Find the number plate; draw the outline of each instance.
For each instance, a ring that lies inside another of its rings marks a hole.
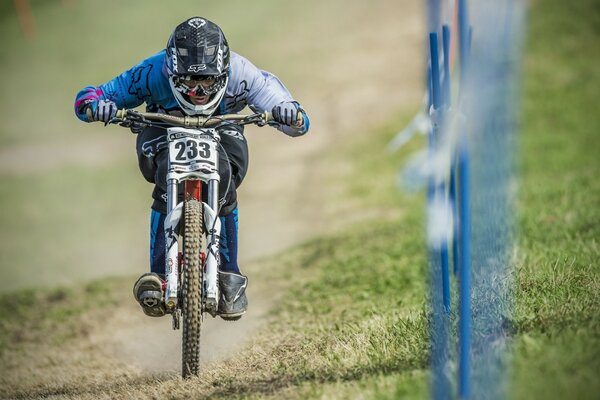
[[[204,134],[199,134],[187,132],[174,132],[169,134],[169,156],[171,168],[179,172],[208,171],[214,171],[216,167],[218,154],[216,148],[216,142],[211,136]]]

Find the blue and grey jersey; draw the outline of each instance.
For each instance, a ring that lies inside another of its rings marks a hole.
[[[87,106],[102,99],[113,101],[120,108],[134,108],[145,103],[147,111],[154,112],[164,112],[172,114],[182,113],[171,90],[166,72],[165,59],[166,50],[163,50],[148,58],[106,83],[98,86],[89,86],[81,90],[77,95],[75,103],[75,112],[79,119],[86,122],[91,122],[85,112]],[[231,57],[229,79],[224,97],[221,101],[216,114],[238,113],[248,105],[254,112],[271,111],[274,106],[285,101],[293,101],[291,94],[276,76],[270,73],[259,69],[244,57],[232,52]],[[309,128],[309,118],[303,110],[304,124],[301,128],[282,125],[274,125],[281,131],[290,136],[299,136],[307,132]]]

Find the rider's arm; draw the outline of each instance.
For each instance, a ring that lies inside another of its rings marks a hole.
[[[271,111],[273,107],[283,102],[293,102],[294,100],[289,92],[278,78],[269,72],[260,70],[246,59],[236,54],[240,59],[241,71],[236,71],[244,76],[242,79],[246,79],[249,83],[249,90],[247,102],[253,111],[258,112]],[[275,127],[279,130],[290,136],[300,136],[304,134],[308,131],[310,124],[309,117],[298,103],[298,110],[302,115],[302,122],[300,126],[290,126],[282,124],[275,124]]]
[[[151,99],[153,94],[152,85],[154,80],[153,75],[161,72],[156,58],[158,57],[161,61],[164,56],[159,53],[143,61],[104,84],[97,86],[88,86],[83,89],[77,94],[74,106],[75,113],[79,119],[85,122],[92,122],[88,115],[87,110],[89,109],[93,112],[101,99],[114,102],[118,108],[134,108]]]

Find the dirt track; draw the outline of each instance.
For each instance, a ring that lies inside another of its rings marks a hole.
[[[307,73],[301,85],[287,85],[311,115],[311,131],[306,137],[291,139],[268,129],[248,129],[247,134],[251,152],[250,171],[240,191],[240,251],[243,267],[250,280],[249,295],[250,307],[247,315],[239,322],[229,323],[209,317],[204,326],[202,336],[203,361],[217,360],[234,354],[264,322],[270,308],[280,294],[268,282],[268,271],[262,270],[257,258],[281,251],[318,233],[339,227],[344,217],[321,211],[334,209],[336,189],[330,182],[344,165],[332,164],[337,143],[368,132],[368,128],[383,121],[400,109],[416,109],[421,99],[421,70],[423,27],[420,5],[410,1],[401,7],[394,1],[352,4],[348,8],[346,18],[318,21],[307,34],[309,40],[300,42],[298,47],[281,46],[281,57],[295,63],[294,68]],[[127,292],[123,297],[123,306],[115,313],[107,314],[107,319],[99,322],[85,343],[78,343],[66,352],[86,351],[87,355],[67,359],[62,367],[51,369],[44,375],[33,374],[31,385],[20,383],[19,388],[47,387],[57,383],[51,374],[59,373],[66,389],[52,392],[58,398],[77,395],[77,390],[70,391],[89,369],[81,368],[82,358],[93,357],[97,362],[93,379],[95,386],[110,385],[116,376],[143,378],[148,372],[174,374],[179,370],[180,332],[172,332],[169,320],[145,318]],[[318,54],[318,58],[299,57],[298,54]],[[47,349],[40,352],[47,357],[54,353]],[[36,368],[29,363],[24,369]]]

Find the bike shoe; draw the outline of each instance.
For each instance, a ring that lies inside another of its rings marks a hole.
[[[220,298],[218,308],[218,312],[222,319],[229,321],[234,321],[240,319],[242,315],[246,312],[248,303],[245,292],[247,285],[247,277],[239,274],[219,271],[219,276]]]
[[[155,273],[145,273],[136,282],[133,289],[134,296],[141,306],[145,314],[149,316],[156,317],[164,316],[166,312],[164,302],[163,280]]]

